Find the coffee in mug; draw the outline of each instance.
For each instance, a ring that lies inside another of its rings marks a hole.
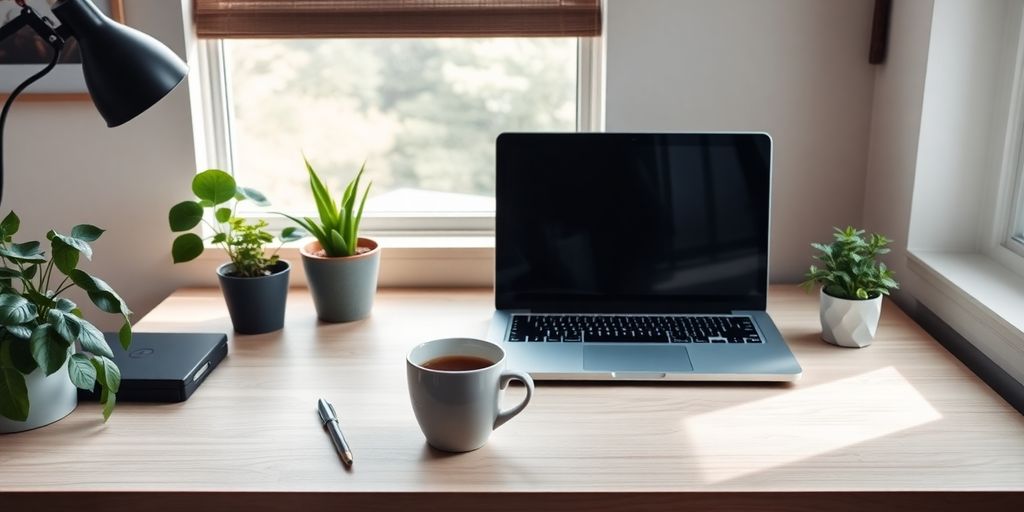
[[[467,338],[450,338],[430,341],[414,347],[407,356],[407,373],[409,393],[416,418],[429,444],[441,450],[456,452],[472,451],[484,445],[493,431],[523,410],[532,398],[534,387],[532,379],[524,372],[505,369],[505,352],[500,346],[486,341]],[[512,380],[519,380],[526,385],[527,395],[520,404],[506,411],[499,410],[500,394]]]
[[[452,356],[443,356],[432,359],[423,364],[424,367],[431,370],[448,371],[469,371],[482,369],[490,366],[495,363],[488,359],[472,356],[454,355]]]

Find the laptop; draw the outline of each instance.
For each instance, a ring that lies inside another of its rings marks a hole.
[[[766,311],[767,296],[772,140],[766,133],[503,133],[497,138],[495,311],[487,338],[505,348],[509,366],[529,372],[537,380],[588,380],[795,381],[801,374],[801,368]]]

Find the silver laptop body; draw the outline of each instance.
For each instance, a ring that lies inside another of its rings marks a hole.
[[[765,133],[504,133],[497,140],[495,311],[487,338],[504,346],[510,367],[527,371],[538,380],[795,381],[803,372],[766,311],[772,141]]]

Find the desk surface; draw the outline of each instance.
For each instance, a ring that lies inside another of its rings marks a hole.
[[[147,511],[191,505],[190,497],[212,504],[248,502],[253,510],[315,502],[374,505],[443,503],[453,509],[479,507],[472,498],[507,509],[524,504],[590,503],[589,508],[678,508],[681,503],[729,509],[776,492],[812,509],[820,491],[830,491],[852,507],[880,498],[918,499],[918,491],[955,491],[934,503],[954,503],[957,497],[983,498],[1019,502],[1024,492],[1024,419],[890,302],[886,302],[875,343],[867,349],[842,349],[820,341],[816,297],[786,285],[771,290],[769,310],[805,370],[796,384],[540,384],[528,410],[504,426],[478,451],[454,456],[428,449],[413,416],[406,390],[404,354],[413,344],[438,337],[483,336],[493,308],[488,290],[381,290],[371,319],[347,324],[319,324],[306,290],[291,291],[286,329],[266,335],[233,337],[229,355],[188,402],[167,405],[119,404],[109,423],[103,425],[97,404],[82,404],[67,418],[44,429],[0,437],[0,485],[1,501],[56,491],[56,499],[104,499],[107,505],[156,496],[106,493],[159,492],[163,499],[147,499]],[[179,290],[137,324],[138,331],[231,331],[219,290]],[[314,402],[322,396],[334,402],[357,461],[352,469],[343,468],[318,420]],[[513,386],[508,400],[518,400],[524,390]],[[656,492],[646,498],[632,493]]]

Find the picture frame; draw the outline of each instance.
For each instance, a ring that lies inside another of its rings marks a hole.
[[[77,101],[89,99],[76,43],[72,37],[66,49],[66,53],[51,73],[30,86],[26,91],[19,96],[19,100],[40,101]],[[40,55],[27,55],[23,53],[17,56],[18,63],[9,62],[12,58],[5,62],[5,52],[0,51],[0,100],[4,99],[15,87],[27,78],[44,67],[49,61],[49,47],[44,43],[35,49]],[[115,21],[124,23],[123,0],[91,0],[101,11]],[[20,9],[14,0],[0,0],[0,26],[19,13]],[[35,9],[40,14],[58,22],[49,7],[57,0],[26,0],[27,5]],[[43,42],[27,26],[17,33],[26,35],[22,41],[29,40]],[[9,45],[17,35],[0,44]],[[14,51],[11,46],[7,46],[8,53]]]

